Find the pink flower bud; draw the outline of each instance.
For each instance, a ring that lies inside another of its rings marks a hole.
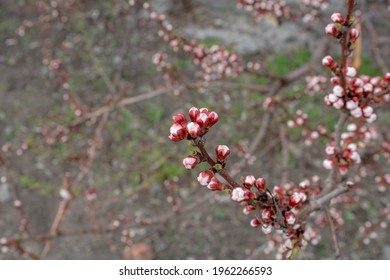
[[[193,169],[200,161],[199,157],[195,156],[188,156],[183,160],[183,164],[186,169],[189,170]]]
[[[331,68],[333,68],[337,66],[337,62],[335,62],[333,58],[330,56],[325,56],[322,60],[322,62],[323,66]]]
[[[332,159],[325,159],[323,162],[323,166],[327,169],[329,170],[333,168],[334,166],[334,160]]]
[[[356,102],[352,100],[348,100],[346,104],[346,108],[349,110],[353,110],[357,108],[358,106],[358,102]]]
[[[333,94],[337,96],[338,97],[343,97],[344,95],[344,90],[340,85],[336,85],[333,89]]]
[[[190,108],[189,113],[190,118],[192,122],[195,122],[197,117],[200,113],[199,109],[195,107],[191,107],[193,108]]]
[[[352,86],[356,88],[358,88],[363,87],[364,83],[362,79],[358,78],[356,78],[352,80]]]
[[[199,136],[201,132],[201,128],[198,124],[194,122],[191,122],[187,124],[187,131],[189,135],[193,138],[195,138]]]
[[[351,115],[355,117],[356,118],[360,118],[363,114],[362,109],[359,107],[355,108],[357,109],[351,110],[350,114],[351,112]]]
[[[258,178],[257,180],[256,178],[255,184],[254,182],[256,188],[261,192],[264,192],[266,189],[266,182],[264,178]]]
[[[216,151],[217,161],[220,162],[224,162],[229,154],[230,154],[230,149],[225,145],[219,145],[218,147],[217,145]]]
[[[334,23],[338,23],[340,24],[344,23],[344,19],[341,13],[334,13],[331,15],[331,19]]]
[[[210,170],[206,170],[199,173],[197,177],[198,182],[203,186],[207,186],[210,182],[213,177],[214,177],[214,173]]]
[[[307,190],[310,185],[310,184],[309,180],[306,179],[304,180],[301,182],[300,181],[299,187],[303,189],[303,190]]]
[[[328,24],[325,28],[325,33],[328,35],[336,37],[339,35],[339,31],[334,23],[330,23],[332,24]]]
[[[333,107],[337,109],[339,109],[343,108],[344,104],[345,104],[343,100],[344,99],[339,98],[341,99],[339,99],[335,102],[333,103]]]
[[[345,175],[348,171],[349,167],[348,165],[339,165],[338,168],[338,170],[341,175]]]
[[[220,191],[224,189],[225,187],[225,185],[219,181],[216,177],[213,177],[210,182],[207,186],[207,188],[211,191]]]
[[[249,215],[250,214],[255,210],[256,210],[256,207],[252,205],[248,205],[243,208],[243,212],[245,215]]]
[[[347,67],[345,71],[345,74],[350,77],[355,77],[357,73],[356,69],[353,67]]]
[[[234,188],[231,194],[231,197],[233,201],[240,202],[244,200],[245,200],[245,192],[243,188],[241,188],[237,187],[239,188]]]
[[[294,192],[290,197],[289,202],[289,206],[293,207],[297,205],[302,202],[302,197],[298,192]]]
[[[373,108],[370,106],[364,106],[362,109],[364,117],[368,118],[373,112]]]
[[[268,208],[264,209],[261,213],[261,217],[262,221],[266,224],[270,223],[272,218],[273,218],[274,214],[273,210],[272,210]]]
[[[374,88],[374,86],[372,84],[368,83],[364,85],[363,89],[364,91],[367,95],[373,92]]]
[[[201,128],[206,128],[209,123],[209,119],[207,115],[208,114],[202,113],[200,113],[196,119],[196,123],[198,123]]]
[[[374,113],[372,114],[367,118],[366,119],[368,123],[372,123],[373,122],[377,119],[377,115]]]
[[[199,111],[200,109],[200,113],[205,113],[207,116],[209,114],[209,110],[206,108],[200,108]]]
[[[175,115],[172,118],[172,120],[176,123],[180,124],[180,125],[185,127],[187,125],[187,121],[184,115],[185,114],[179,113]]]
[[[178,142],[182,140],[183,139],[181,139],[178,137],[171,134],[167,137],[170,137],[168,138],[174,142]]]
[[[219,118],[218,114],[215,112],[210,112],[208,116],[209,120],[209,124],[208,127],[210,127],[217,123]]]
[[[340,85],[340,81],[338,77],[332,77],[330,80],[330,81],[333,86]]]
[[[282,187],[278,186],[274,186],[273,190],[274,194],[277,194],[282,196],[286,194],[286,192]]]
[[[254,228],[256,228],[260,226],[261,224],[261,223],[257,218],[253,218],[250,222],[250,225]]]
[[[330,93],[329,95],[328,93],[328,100],[333,103],[337,101],[339,98],[334,94]]]
[[[253,176],[246,176],[244,179],[243,185],[246,187],[250,187],[253,186],[256,180],[257,179]]]
[[[359,30],[358,30],[355,28],[354,28],[350,30],[349,34],[349,38],[351,42],[355,42],[359,36],[360,34]]]
[[[285,213],[285,219],[288,225],[293,225],[295,223],[296,219],[296,218],[295,214],[289,211]]]
[[[386,73],[384,76],[384,79],[387,84],[390,84],[390,73]]]
[[[179,124],[178,123],[174,123],[171,127],[170,130],[170,134],[171,132],[172,137],[176,138],[183,139],[187,136],[186,130]]]
[[[328,145],[325,150],[326,154],[330,155],[334,155],[336,151],[334,146],[332,145]]]

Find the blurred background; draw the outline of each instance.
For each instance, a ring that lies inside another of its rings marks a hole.
[[[323,165],[325,141],[317,141],[311,146],[306,146],[302,128],[286,128],[289,140],[289,173],[285,175],[277,116],[272,115],[262,142],[252,146],[267,114],[262,105],[273,76],[283,76],[311,61],[313,54],[327,43],[326,54],[339,54],[337,44],[324,40],[323,28],[328,23],[331,12],[344,11],[343,1],[332,1],[319,18],[307,23],[297,20],[284,22],[270,15],[257,23],[250,13],[236,7],[236,1],[176,0],[150,0],[151,9],[158,14],[164,14],[179,38],[193,39],[207,47],[219,45],[239,55],[243,63],[249,61],[258,62],[270,75],[264,76],[245,73],[205,83],[198,67],[186,53],[176,51],[158,35],[160,25],[151,19],[142,7],[118,0],[54,0],[50,1],[1,0],[0,8],[0,238],[4,244],[12,240],[12,246],[1,246],[0,259],[44,258],[49,259],[274,259],[280,239],[266,236],[260,230],[249,227],[250,217],[243,215],[241,207],[232,202],[229,195],[211,192],[197,183],[196,176],[203,166],[187,172],[181,164],[191,148],[185,143],[173,143],[168,138],[172,115],[179,112],[186,113],[192,106],[209,108],[219,114],[221,120],[207,135],[206,147],[212,152],[218,144],[228,145],[232,151],[227,168],[234,173],[237,180],[246,175],[263,176],[271,187],[280,184],[282,174],[297,184],[305,178],[327,177]],[[338,204],[333,206],[343,259],[390,259],[390,237],[387,225],[390,213],[388,185],[381,191],[369,171],[367,178],[361,182],[358,204]],[[385,1],[359,1],[369,24],[362,26],[363,38],[360,73],[383,76],[389,64],[389,3]],[[307,76],[331,75],[323,71],[320,58],[311,70],[282,90],[281,95],[294,98],[295,94],[305,93],[285,108],[293,116],[298,108],[307,113],[313,126],[321,124],[331,130],[337,118],[335,110],[326,106],[322,101],[328,85],[322,85],[315,93],[307,94]],[[332,259],[331,237],[326,225],[319,226],[321,218],[321,212],[312,221],[315,239],[300,254],[303,259]],[[158,52],[167,54],[170,63],[167,71],[156,68],[152,58]],[[388,104],[378,125],[389,128],[390,118]],[[373,41],[372,31],[382,40]],[[296,0],[286,2],[299,7]],[[345,196],[356,197],[356,192]]]

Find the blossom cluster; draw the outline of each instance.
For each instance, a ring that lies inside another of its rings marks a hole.
[[[301,0],[297,9],[292,9],[294,8],[287,5],[286,1],[264,0],[236,0],[237,7],[245,10],[251,12],[256,21],[260,21],[270,15],[277,17],[278,19],[282,18],[286,19],[301,20],[305,23],[311,22],[315,19],[320,15],[322,10],[325,10],[328,6],[328,0]]]
[[[377,115],[374,113],[374,109],[371,105],[376,102],[379,102],[383,99],[388,99],[387,95],[380,96],[390,85],[390,73],[385,74],[383,79],[379,77],[372,77],[365,75],[357,76],[357,71],[354,67],[346,66],[340,67],[336,61],[330,56],[325,56],[322,61],[323,66],[330,68],[335,75],[331,80],[333,87],[332,92],[325,96],[325,101],[328,105],[338,109],[342,109],[348,111],[350,115],[356,118],[365,118],[367,122],[371,123],[377,119]],[[340,38],[345,33],[346,49],[345,51],[352,52],[354,44],[360,35],[359,29],[354,28],[350,28],[353,23],[353,18],[346,20],[341,13],[335,13],[331,15],[331,22],[325,28],[325,33],[336,38]]]
[[[177,114],[172,117],[174,124],[171,126],[170,131],[169,139],[175,142],[177,142],[185,139],[189,140],[194,139],[205,134],[208,130],[211,127],[218,122],[218,114],[215,112],[209,112],[208,108],[203,108],[199,109],[193,106],[189,111],[189,116],[191,121],[187,120],[184,114],[180,113]]]
[[[303,126],[307,120],[308,119],[308,115],[307,114],[302,112],[301,110],[297,110],[296,113],[296,115],[294,119],[288,120],[287,124],[289,128],[290,127],[294,127],[294,128]]]
[[[325,89],[326,81],[327,83],[327,78],[324,76],[320,76],[322,75],[318,76],[307,76],[306,78],[306,82],[305,93],[311,96],[315,94],[316,93],[320,92]]]
[[[313,142],[321,136],[326,136],[328,133],[327,129],[322,125],[318,125],[315,129],[309,128],[307,128],[302,131],[302,134],[305,138],[305,142],[304,140],[305,145],[310,146],[314,143]]]
[[[343,151],[339,151],[332,145],[328,145],[326,148],[326,153],[329,157],[323,161],[323,166],[327,169],[333,169],[337,161],[337,166],[340,174],[345,175],[353,164],[359,164],[361,161],[360,155],[357,151],[357,145],[351,142]]]
[[[189,44],[184,45],[183,48],[184,51],[191,54],[193,59],[194,64],[198,65],[202,68],[201,74],[205,81],[209,81],[216,80],[220,79],[224,77],[235,77],[244,70],[240,61],[240,57],[235,53],[227,50],[219,46],[214,45],[208,48],[202,44],[193,41]]]
[[[267,15],[271,14],[277,17],[290,18],[290,10],[287,5],[285,1],[265,0],[236,0],[237,7],[243,9],[247,11],[252,12],[254,18],[258,21],[264,19]]]
[[[177,35],[172,32],[173,28],[164,14],[158,14],[152,10],[149,4],[145,3],[144,2],[143,7],[148,14],[149,19],[156,22],[160,28],[158,35],[163,38],[163,40],[167,42],[174,52],[182,51],[191,55],[193,63],[201,67],[200,75],[206,82],[220,79],[224,77],[235,77],[244,70],[241,64],[241,59],[237,54],[222,47],[215,45],[207,47],[203,44],[193,40],[190,41]]]

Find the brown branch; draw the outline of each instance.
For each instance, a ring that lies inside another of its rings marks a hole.
[[[327,205],[331,200],[332,199],[338,196],[347,192],[351,189],[352,185],[350,182],[346,182],[346,183],[336,188],[330,192],[318,198],[313,200],[301,210],[297,217],[297,221],[301,222],[305,220],[311,213],[319,210],[323,207]]]
[[[198,147],[202,155],[202,156],[205,160],[211,167],[215,167],[216,163],[217,164],[210,156],[204,146],[205,142],[204,143],[204,139],[200,139],[196,144],[195,142],[195,146]],[[241,187],[227,172],[224,168],[222,169],[217,170],[217,173],[222,177],[230,184],[229,188],[234,188]]]

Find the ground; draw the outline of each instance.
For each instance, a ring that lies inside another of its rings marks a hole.
[[[46,25],[39,22],[39,17],[46,15],[35,8],[38,1],[0,1],[0,145],[10,144],[13,148],[3,156],[7,161],[7,182],[0,183],[0,238],[18,237],[19,214],[13,206],[12,189],[17,186],[29,223],[31,236],[48,233],[61,200],[59,193],[66,173],[77,176],[94,134],[95,123],[82,125],[70,133],[68,142],[49,144],[41,132],[43,127],[54,131],[59,124],[65,126],[77,119],[69,102],[64,101],[64,95],[69,92],[77,99],[75,103],[91,108],[98,108],[113,96],[109,91],[112,85],[119,95],[124,91],[125,97],[134,96],[160,88],[167,83],[151,62],[154,52],[170,49],[157,35],[157,27],[147,21],[142,11],[134,11],[121,1],[82,1],[69,8],[63,7],[58,18]],[[221,117],[218,130],[209,132],[207,145],[211,149],[220,143],[239,148],[241,144],[254,138],[265,115],[261,108],[263,98],[235,88],[210,87],[203,91],[194,89],[177,96],[170,92],[117,110],[110,115],[102,133],[103,143],[99,147],[88,178],[84,178],[74,191],[77,197],[72,203],[60,227],[66,232],[93,227],[82,194],[85,187],[92,186],[97,189],[96,212],[100,224],[107,227],[121,215],[129,217],[129,223],[105,234],[79,234],[54,238],[46,259],[121,259],[125,258],[176,259],[273,259],[276,253],[264,254],[268,239],[260,230],[249,227],[250,218],[242,214],[241,207],[232,203],[229,195],[212,193],[199,186],[196,180],[198,170],[186,172],[180,165],[188,150],[187,145],[172,143],[168,138],[171,115],[194,106],[211,106]],[[281,74],[308,61],[312,52],[317,48],[322,32],[299,33],[299,24],[277,26],[267,23],[254,23],[249,14],[236,9],[233,1],[190,1],[161,1],[152,1],[157,11],[166,13],[179,34],[205,43],[226,45],[244,57],[264,61]],[[368,245],[356,234],[349,238],[365,222],[379,216],[380,205],[368,204],[364,211],[350,207],[344,217],[346,225],[339,228],[343,257],[347,259],[389,259],[390,238],[384,229]],[[257,157],[252,164],[245,163],[245,172],[234,177],[252,174],[269,178],[269,184],[278,184],[281,171],[280,146],[277,142],[278,127],[272,127],[254,153]],[[294,170],[289,175],[289,180],[297,182],[321,169],[320,150],[305,150],[299,143],[294,146],[296,154],[290,158]],[[333,258],[329,232],[325,226],[320,244],[308,246],[299,257],[305,259]],[[59,58],[69,74],[69,91],[63,89],[58,82],[58,77],[43,63],[45,59]],[[193,65],[178,53],[174,65],[183,73],[195,73]],[[43,249],[42,243],[29,242],[24,249],[40,254]],[[127,249],[122,239],[128,232],[132,241],[132,249]],[[5,259],[24,258],[9,252],[0,256]],[[384,204],[388,202],[389,192],[378,195]],[[240,161],[240,155],[232,155],[231,164]],[[378,70],[378,66],[374,63],[366,66],[374,72]],[[241,83],[252,83],[250,79],[243,77]],[[300,139],[300,133],[294,133],[291,138]],[[331,110],[324,108],[325,115],[331,115]],[[313,28],[323,26],[318,21]],[[23,149],[23,143],[27,143],[28,149]]]

